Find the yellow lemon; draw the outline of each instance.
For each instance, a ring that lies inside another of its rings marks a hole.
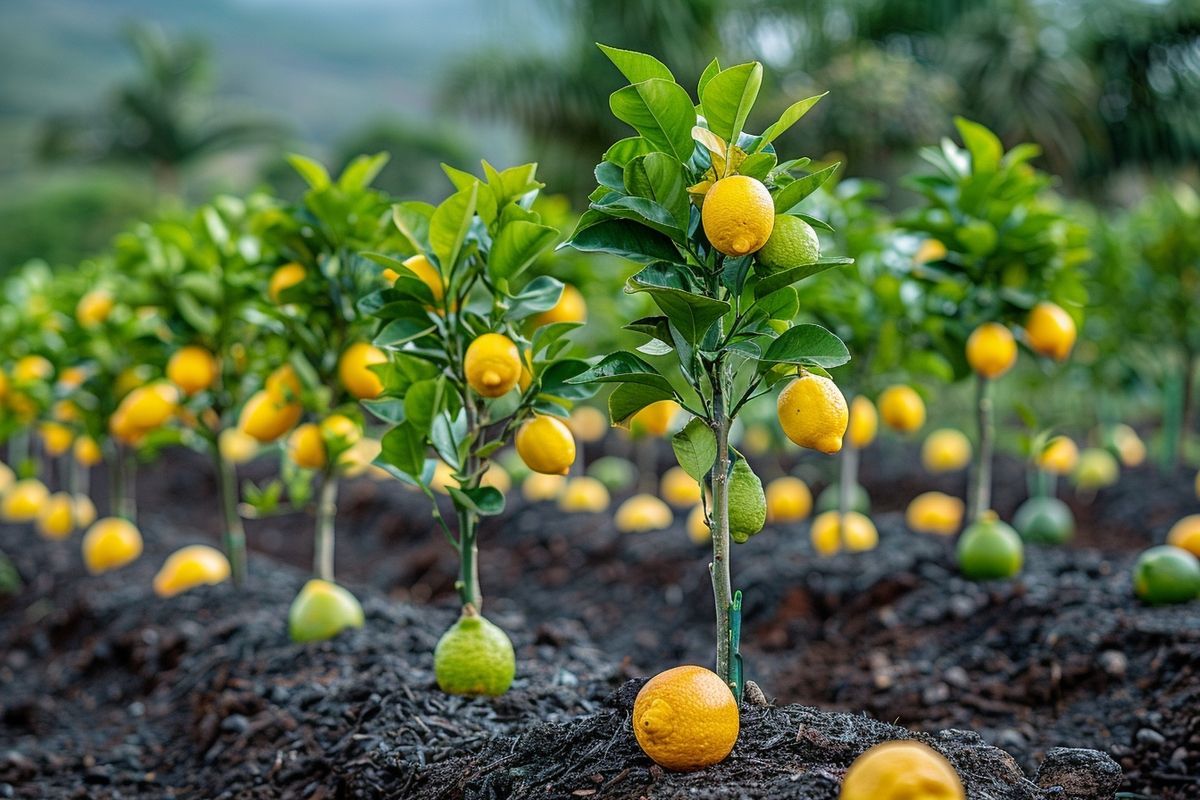
[[[56,402],[53,406],[51,412],[52,418],[56,421],[65,423],[78,422],[82,421],[83,417],[83,413],[77,404],[70,400],[63,399]]]
[[[942,260],[947,256],[947,250],[944,244],[939,240],[930,238],[923,241],[914,255],[914,262],[919,265]]]
[[[75,500],[69,493],[59,492],[50,496],[43,506],[36,520],[36,528],[39,534],[44,538],[52,540],[61,540],[68,537],[75,528]]]
[[[272,302],[278,304],[282,293],[304,281],[307,274],[305,268],[299,264],[293,262],[277,268],[270,277],[268,287],[268,296]]]
[[[73,497],[74,503],[74,514],[75,524],[77,528],[85,528],[90,526],[97,518],[97,512],[94,503],[88,495],[82,494],[78,494]]]
[[[653,437],[660,437],[666,434],[680,408],[679,404],[672,400],[662,400],[649,404],[633,415],[629,422],[631,434],[636,437],[648,436]]]
[[[429,287],[435,303],[440,303],[444,297],[445,287],[442,277],[438,269],[422,253],[407,258],[403,263],[415,276]],[[397,277],[393,271],[392,282]]]
[[[481,486],[494,488],[501,493],[506,494],[510,491],[512,484],[512,479],[508,472],[501,466],[497,463],[489,463],[487,468],[481,477],[480,484]]]
[[[522,495],[527,502],[536,502],[556,500],[563,493],[566,483],[566,478],[560,475],[536,473],[532,473],[521,484]]]
[[[577,440],[586,443],[593,443],[602,440],[605,436],[609,426],[607,416],[600,410],[592,406],[582,405],[573,410],[567,423]]]
[[[1077,333],[1075,322],[1067,312],[1059,306],[1051,302],[1044,301],[1039,303],[1032,309],[1026,322],[1026,333],[1029,346],[1036,352],[1059,361],[1065,360],[1069,355],[1076,341]]]
[[[660,481],[660,496],[671,505],[678,507],[689,507],[701,502],[701,488],[698,482],[689,475],[680,467],[676,466],[669,469],[665,472]]]
[[[88,292],[81,297],[76,306],[76,320],[83,328],[94,328],[104,323],[108,318],[115,305],[115,301],[109,292],[101,289],[97,289]]]
[[[587,318],[587,306],[583,294],[574,285],[564,284],[563,290],[558,301],[552,308],[533,317],[532,324],[537,327],[560,322],[584,323]]]
[[[1017,348],[1015,339],[1011,331],[1001,323],[989,322],[978,326],[967,339],[966,354],[968,363],[975,372],[985,378],[994,379],[1004,375],[1014,364],[1017,357]]]
[[[250,397],[243,408],[239,417],[238,430],[264,444],[275,441],[296,425],[304,411],[300,404],[282,401],[266,390],[261,390]]]
[[[2,368],[0,370],[0,401],[3,401],[7,397],[9,390],[9,380],[7,375]]]
[[[319,427],[313,423],[305,423],[295,428],[288,438],[287,447],[288,454],[292,461],[301,468],[314,470],[323,468],[326,463],[326,446]]]
[[[522,364],[517,346],[506,336],[496,333],[486,333],[474,339],[468,347],[464,361],[464,371],[467,382],[474,391],[484,397],[495,398],[506,394],[516,386],[521,376]]]
[[[849,423],[847,438],[853,448],[860,449],[866,448],[873,442],[876,436],[878,428],[878,413],[870,399],[863,395],[856,395],[850,403]]]
[[[1110,486],[1118,481],[1120,468],[1115,458],[1106,450],[1099,448],[1088,448],[1080,453],[1077,466],[1073,472],[1072,477],[1077,488],[1087,491],[1093,491]]]
[[[813,505],[813,497],[807,484],[799,478],[791,476],[784,476],[770,481],[765,488],[767,519],[770,523],[781,524],[801,521],[810,515]]]
[[[354,444],[361,438],[362,432],[358,422],[343,414],[332,414],[320,422],[320,432],[326,442],[340,449]]]
[[[911,501],[906,511],[906,521],[909,528],[915,532],[936,534],[949,536],[957,533],[961,526],[964,514],[964,502],[959,498],[935,491],[920,494]]]
[[[1039,468],[1048,473],[1056,475],[1067,475],[1075,470],[1079,461],[1079,452],[1075,443],[1068,436],[1059,436],[1051,437],[1035,460]]]
[[[660,673],[648,681],[639,692],[634,703],[632,722],[636,740],[645,753],[658,764],[668,769],[680,771],[697,770],[716,764],[725,759],[733,749],[739,735],[739,709],[730,689],[713,671],[697,666],[681,666]]]
[[[304,586],[293,601],[288,612],[289,637],[296,642],[320,641],[329,639],[346,629],[362,627],[366,621],[362,606],[349,591],[334,583],[318,579],[311,579]]]
[[[123,429],[128,436],[135,437],[161,427],[176,413],[179,401],[179,391],[171,384],[160,381],[139,387],[130,392],[119,404],[116,414],[120,415]]]
[[[687,518],[686,523],[686,530],[689,537],[695,544],[704,544],[711,541],[711,532],[707,520],[704,507],[699,504],[692,509]]]
[[[539,415],[523,424],[516,434],[515,441],[516,450],[522,461],[533,471],[541,473],[566,475],[576,456],[576,446],[570,430],[561,420],[551,416]]]
[[[847,429],[849,413],[845,399],[838,387],[828,378],[809,373],[805,373],[788,384],[779,395],[777,405],[779,423],[786,436],[795,444],[829,454],[837,453],[841,448],[843,437]]]
[[[955,471],[965,468],[970,462],[973,449],[969,438],[959,430],[946,428],[933,431],[927,437],[922,446],[922,463],[928,471],[935,474]]]
[[[200,346],[191,345],[180,349],[170,357],[167,367],[167,378],[189,396],[209,388],[216,382],[218,375],[218,364],[212,353]]]
[[[1123,466],[1133,468],[1140,466],[1145,461],[1147,454],[1147,447],[1135,430],[1126,424],[1118,424],[1113,428],[1112,436],[1118,455]]]
[[[1168,533],[1167,544],[1187,550],[1195,555],[1200,556],[1200,514],[1193,514],[1182,518],[1174,524]]]
[[[762,182],[750,176],[735,175],[719,180],[713,184],[704,197],[701,211],[703,229],[710,242],[716,250],[728,256],[738,257],[754,253],[764,246],[770,238],[775,222],[775,209],[770,193]]]
[[[919,429],[924,425],[926,417],[925,405],[920,395],[910,386],[898,384],[889,387],[882,392],[878,399],[879,414],[885,425],[898,432],[910,433]]]
[[[673,515],[669,506],[656,496],[648,494],[638,494],[626,500],[618,507],[615,517],[615,527],[622,532],[644,532],[664,529],[670,526],[673,520]]]
[[[218,435],[218,446],[222,459],[234,465],[243,464],[253,459],[259,450],[259,441],[252,436],[236,428],[227,428]]]
[[[141,555],[143,547],[142,538],[137,528],[127,520],[109,516],[96,522],[85,533],[82,543],[82,549],[85,565],[89,572],[94,575],[120,568],[134,561]]]
[[[28,478],[14,482],[8,489],[0,500],[0,516],[7,522],[20,523],[35,521],[49,498],[49,490],[38,479]]]
[[[839,525],[839,514],[836,510],[820,513],[813,521],[810,532],[811,540],[814,548],[819,555],[826,556],[837,553],[843,546],[850,552],[873,550],[878,542],[877,529],[868,517],[857,512],[848,512],[845,516],[845,531],[841,531]]]
[[[54,367],[48,359],[39,355],[30,355],[21,358],[14,365],[12,371],[12,378],[15,383],[26,384],[45,381],[50,378],[54,371]]]
[[[609,491],[602,482],[595,478],[584,476],[568,479],[557,504],[561,510],[568,512],[586,512],[597,513],[605,511],[608,507],[610,502]]]
[[[71,428],[56,422],[44,422],[39,427],[39,432],[47,455],[54,457],[61,456],[70,449],[74,440],[74,434]]]
[[[171,597],[203,585],[215,585],[227,580],[231,572],[230,565],[224,554],[212,547],[205,545],[190,545],[177,550],[168,557],[153,579],[153,590],[159,597]]]
[[[71,390],[79,388],[88,379],[88,372],[83,367],[77,366],[72,366],[63,369],[59,376],[58,382],[61,387],[67,390]],[[3,391],[0,391],[0,397],[3,397]]]
[[[891,741],[871,748],[856,759],[847,771],[838,800],[964,800],[965,793],[958,775],[946,759],[926,745],[913,741]]]
[[[294,368],[289,364],[285,364],[273,370],[267,378],[264,385],[264,390],[280,403],[291,403],[299,400],[302,393],[302,384]]]
[[[384,388],[380,378],[370,367],[387,363],[387,356],[382,350],[366,342],[358,342],[350,346],[342,355],[338,364],[338,374],[343,387],[356,399],[374,399],[382,393]]]

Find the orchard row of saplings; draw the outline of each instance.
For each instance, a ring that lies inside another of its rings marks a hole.
[[[169,555],[153,582],[164,598],[198,586],[247,579],[242,517],[311,507],[315,518],[314,576],[292,602],[287,625],[296,642],[323,640],[364,622],[359,602],[333,579],[334,522],[339,481],[363,473],[396,480],[428,496],[433,520],[459,554],[462,614],[433,652],[436,681],[446,693],[502,695],[515,679],[515,658],[510,638],[482,615],[477,536],[480,517],[503,513],[511,473],[523,473],[527,499],[555,499],[567,511],[603,511],[622,467],[610,457],[573,477],[577,443],[599,440],[610,423],[639,436],[670,436],[679,465],[663,476],[660,494],[635,494],[615,512],[623,531],[669,527],[670,504],[689,507],[688,532],[712,546],[717,668],[677,667],[652,678],[638,695],[631,724],[650,758],[670,769],[699,769],[723,760],[735,746],[744,676],[739,642],[741,594],[732,589],[730,549],[774,522],[803,520],[814,505],[806,484],[790,476],[763,485],[730,435],[744,405],[776,391],[776,423],[792,443],[827,455],[870,446],[880,420],[897,431],[914,433],[926,422],[922,397],[906,384],[848,401],[827,372],[850,361],[847,345],[823,326],[798,321],[799,283],[853,262],[823,255],[818,231],[832,226],[799,208],[837,168],[808,169],[809,159],[782,160],[773,143],[821,98],[801,99],[759,135],[742,130],[763,74],[759,63],[707,68],[693,98],[652,56],[603,48],[631,84],[612,94],[612,111],[637,133],[614,144],[596,170],[598,186],[567,245],[581,252],[620,255],[642,265],[625,289],[653,301],[654,314],[623,323],[647,341],[636,351],[580,359],[570,337],[587,316],[582,292],[551,277],[561,233],[540,215],[535,164],[497,170],[484,161],[482,177],[446,167],[454,191],[439,205],[393,199],[370,187],[387,156],[361,157],[335,179],[313,160],[291,157],[309,187],[299,204],[268,196],[221,197],[191,213],[168,214],[119,236],[112,254],[68,272],[29,267],[10,283],[0,389],[11,468],[0,468],[0,510],[8,522],[31,522],[51,540],[83,528],[82,560],[93,575],[121,568],[141,556],[133,465],[174,444],[190,446],[212,457],[224,523],[223,549],[195,544]],[[945,429],[926,438],[922,457],[931,470],[961,469],[975,458],[968,501],[934,493],[913,500],[907,520],[917,530],[958,536],[958,559],[964,575],[977,579],[1009,578],[1021,569],[1024,538],[1060,542],[1071,524],[1047,477],[1016,519],[1020,535],[990,512],[991,384],[1014,366],[1020,337],[1034,354],[1062,362],[1075,345],[1075,320],[1059,304],[1039,297],[1023,306],[965,303],[981,321],[965,329],[965,356],[981,387],[978,443]],[[990,131],[960,119],[964,149],[940,179],[962,198],[964,220],[929,231],[921,257],[931,294],[945,289],[939,276],[973,269],[963,291],[984,290],[1013,233],[995,220],[969,219],[973,181],[1029,188],[1004,194],[1038,209],[1044,187],[1025,151],[1005,153]],[[865,753],[847,773],[842,797],[964,796],[960,780],[945,758],[917,742],[893,742]],[[1134,586],[1152,603],[1193,599],[1200,590],[1199,524],[1139,559]],[[878,538],[851,481],[843,481],[810,528],[817,553],[870,549]],[[1043,437],[1031,455],[1045,476],[1072,473],[1085,489],[1111,483],[1118,468],[1107,451],[1078,451],[1066,437]],[[283,455],[278,480],[239,490],[236,467],[270,446]],[[111,516],[98,520],[87,492],[89,470],[103,462],[109,470]],[[1045,270],[1059,269],[1052,230],[1035,243]],[[1119,453],[1134,464],[1141,441],[1126,428]],[[585,400],[609,383],[607,418]],[[65,487],[51,495],[38,469]]]

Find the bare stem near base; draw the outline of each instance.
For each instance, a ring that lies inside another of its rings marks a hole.
[[[214,445],[214,459],[218,482],[218,493],[223,516],[223,544],[226,555],[230,563],[231,574],[234,585],[240,587],[244,585],[247,559],[244,525],[237,509],[238,491],[235,465],[224,458],[218,445]]]
[[[730,611],[732,600],[730,560],[729,507],[728,483],[729,469],[729,435],[730,421],[726,415],[720,368],[719,363],[712,372],[714,390],[713,407],[714,425],[717,444],[717,455],[711,478],[713,500],[712,529],[713,560],[710,567],[714,592],[716,623],[716,673],[728,685],[732,679],[731,668],[732,652]]]
[[[314,553],[314,573],[319,579],[331,582],[334,580],[334,527],[336,514],[337,482],[336,474],[329,469],[324,475],[318,497],[316,516]]]
[[[992,393],[992,380],[978,375],[977,382],[977,406],[978,446],[969,495],[969,504],[968,519],[972,522],[978,521],[984,513],[990,510],[991,498],[992,467],[994,444],[994,415]]]

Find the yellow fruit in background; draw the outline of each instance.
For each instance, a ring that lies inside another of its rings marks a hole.
[[[109,516],[96,522],[85,533],[82,543],[82,549],[85,566],[91,574],[95,575],[122,567],[137,559],[142,553],[143,545],[142,538],[137,528],[127,520]]]
[[[791,476],[784,476],[770,481],[765,488],[767,515],[767,522],[778,524],[796,522],[807,518],[812,511],[813,497],[807,484],[799,478]]]
[[[786,436],[795,444],[829,454],[837,453],[841,449],[843,437],[847,430],[849,413],[844,396],[835,384],[827,378],[810,373],[806,373],[790,382],[779,395],[777,405],[779,423]]]
[[[452,486],[458,489],[459,483],[454,477],[454,470],[447,464],[439,459],[435,464],[434,472],[430,480],[430,488],[434,491],[441,494],[449,494],[448,488]]]
[[[192,395],[209,388],[216,382],[218,375],[218,365],[214,356],[205,348],[193,345],[182,348],[174,353],[168,361],[167,370],[167,378],[188,396]]]
[[[18,523],[32,522],[38,517],[50,496],[48,489],[38,479],[28,478],[13,482],[0,500],[0,516],[5,522]]]
[[[909,528],[915,532],[936,534],[949,536],[957,533],[961,526],[964,514],[964,503],[962,499],[941,492],[931,491],[919,495],[911,501],[906,511],[906,521]]]
[[[252,436],[236,428],[227,428],[218,435],[218,445],[221,456],[225,461],[235,465],[243,464],[253,459],[259,450],[259,441]]]
[[[190,545],[177,550],[168,557],[153,580],[153,591],[160,597],[172,597],[201,585],[216,585],[228,579],[231,572],[230,565],[225,555],[214,548],[206,545]]]
[[[959,430],[946,428],[933,431],[927,437],[922,446],[922,463],[928,471],[935,474],[955,471],[965,468],[970,462],[973,450],[971,442],[967,436]]]
[[[322,436],[326,443],[340,448],[347,447],[354,444],[361,438],[362,432],[358,422],[343,414],[332,414],[322,420],[319,427]]]
[[[561,510],[568,512],[586,512],[597,513],[605,511],[608,507],[610,502],[609,491],[602,482],[586,475],[568,480],[558,501],[558,505]]]
[[[266,390],[262,390],[252,395],[243,408],[239,417],[238,430],[264,444],[275,441],[296,425],[304,411],[300,404],[281,401]]]
[[[287,447],[288,457],[299,467],[312,470],[321,469],[325,466],[327,457],[325,443],[318,425],[311,423],[305,423],[295,428],[288,438]]]
[[[53,406],[51,410],[51,416],[55,421],[64,423],[79,422],[83,420],[83,414],[79,407],[72,400],[59,400]]]
[[[692,509],[687,518],[686,523],[686,530],[689,537],[695,544],[704,544],[711,541],[711,532],[706,519],[705,510],[703,506],[698,504]]]
[[[586,443],[594,443],[602,440],[607,433],[609,426],[607,415],[602,411],[594,406],[582,405],[572,411],[567,423],[577,440]]]
[[[622,532],[644,532],[664,529],[672,525],[673,515],[669,506],[659,498],[649,494],[638,494],[628,499],[619,506],[615,516],[615,527]]]
[[[838,800],[964,800],[965,794],[959,777],[948,761],[930,747],[915,741],[891,741],[872,747],[852,763],[844,779]]]
[[[264,390],[280,403],[290,403],[298,401],[302,395],[303,386],[293,366],[285,364],[271,371],[264,384]]]
[[[1051,438],[1037,456],[1035,462],[1040,469],[1048,473],[1056,475],[1067,475],[1075,470],[1079,461],[1079,452],[1075,442],[1068,437],[1059,435]]]
[[[1051,302],[1044,301],[1039,303],[1031,310],[1025,326],[1028,343],[1031,349],[1042,355],[1061,361],[1068,357],[1076,341],[1077,333],[1075,322],[1063,308]]]
[[[56,422],[44,422],[39,427],[39,432],[47,455],[54,457],[61,456],[70,449],[74,440],[74,432],[68,427]]]
[[[1015,363],[1017,356],[1017,347],[1015,338],[1010,330],[1000,323],[988,322],[977,327],[968,338],[966,348],[967,361],[973,370],[984,378],[995,379],[1007,372]]]
[[[15,472],[6,464],[0,461],[0,498],[11,487],[16,480]]]
[[[0,368],[0,401],[3,401],[7,397],[9,390],[9,380],[7,374]]]
[[[702,223],[705,234],[715,249],[728,256],[740,257],[755,252],[764,246],[770,237],[775,223],[775,209],[770,193],[762,182],[750,176],[735,175],[716,181],[706,193],[701,209]]]
[[[474,391],[484,397],[495,398],[506,394],[516,386],[521,376],[522,364],[518,348],[514,342],[506,336],[496,333],[486,333],[473,340],[467,350],[464,361],[464,371],[467,382]]]
[[[338,374],[343,387],[356,399],[374,399],[383,392],[383,384],[380,378],[370,367],[387,363],[387,356],[382,350],[366,342],[358,342],[350,346],[342,355],[338,364]]]
[[[570,430],[561,420],[551,416],[540,415],[522,424],[515,437],[516,451],[526,466],[537,473],[566,475],[576,456],[576,446]]]
[[[58,379],[58,383],[63,389],[72,390],[78,388],[88,379],[88,373],[84,368],[77,366],[63,368]]]
[[[1118,481],[1120,469],[1118,462],[1107,450],[1099,448],[1090,448],[1080,452],[1078,464],[1072,474],[1072,478],[1077,488],[1086,491],[1093,491],[1110,486]]]
[[[48,359],[39,355],[30,355],[21,358],[15,363],[11,373],[13,381],[20,384],[25,384],[45,381],[50,378],[54,371],[54,367]]]
[[[152,372],[147,365],[139,365],[126,368],[119,373],[114,382],[114,393],[117,398],[123,398],[135,389],[145,384]]]
[[[912,433],[924,425],[926,417],[925,405],[920,395],[910,386],[899,384],[886,388],[878,398],[879,415],[886,426],[900,433]]]
[[[676,466],[669,469],[664,473],[660,481],[660,496],[671,505],[678,507],[689,507],[701,502],[701,488],[698,482],[689,475],[680,467]]]
[[[645,436],[658,437],[664,436],[670,428],[673,420],[680,409],[679,404],[672,400],[662,400],[649,404],[633,415],[629,422],[631,434],[637,437]]]
[[[428,259],[424,254],[417,254],[406,259],[403,263],[415,276],[429,287],[435,303],[441,303],[445,292],[445,284],[439,271]],[[385,274],[392,272],[390,280],[394,281],[399,276],[389,269]]]
[[[849,420],[847,438],[852,447],[862,449],[870,445],[875,439],[878,428],[878,413],[870,399],[863,395],[856,395],[850,403]]]
[[[75,524],[77,528],[85,528],[90,526],[97,518],[97,512],[94,503],[88,495],[82,494],[78,494],[73,497],[74,507],[74,514]]]
[[[565,488],[567,482],[566,478],[560,475],[532,473],[521,484],[522,495],[527,502],[538,502],[555,500],[561,495]]]
[[[512,479],[508,472],[501,466],[497,463],[489,463],[488,468],[481,477],[480,485],[486,487],[491,487],[503,494],[507,494],[511,489],[512,485]]]
[[[1133,468],[1137,467],[1144,463],[1147,455],[1147,449],[1145,443],[1133,428],[1124,424],[1119,424],[1113,427],[1112,438],[1118,453],[1122,466]]]
[[[345,629],[362,627],[366,621],[362,606],[349,591],[334,583],[318,579],[311,579],[302,588],[289,608],[288,617],[289,636],[295,642],[323,641],[332,638]]]
[[[391,475],[373,463],[381,452],[382,446],[379,440],[364,436],[360,438],[339,456],[339,463],[343,476],[350,478],[357,477],[365,473],[370,473],[372,477],[380,477],[387,478]]]
[[[120,403],[116,413],[121,416],[122,428],[126,435],[135,437],[161,427],[173,417],[177,410],[180,398],[177,387],[162,381],[139,387],[130,392]]]
[[[762,456],[770,452],[772,444],[772,437],[771,432],[766,425],[751,422],[744,427],[738,447],[747,455]]]
[[[96,289],[84,294],[77,303],[75,314],[77,322],[84,328],[91,328],[99,326],[107,320],[115,305],[115,301],[108,291],[101,289]]]
[[[1175,523],[1169,531],[1166,543],[1181,548],[1190,552],[1194,555],[1200,556],[1200,514],[1193,514],[1182,518]]]
[[[293,262],[277,268],[270,277],[268,287],[268,297],[274,303],[278,304],[282,293],[288,289],[299,284],[305,280],[307,274],[305,268],[299,264]]]
[[[914,263],[919,265],[942,260],[947,256],[947,250],[944,244],[939,240],[931,238],[923,241],[914,255]]]
[[[42,537],[51,540],[61,540],[67,538],[75,528],[75,499],[67,492],[58,492],[50,496],[43,506],[36,520],[36,529]]]
[[[739,734],[739,709],[731,690],[715,673],[701,666],[681,666],[660,673],[649,680],[638,693],[633,707],[632,722],[636,740],[645,753],[660,766],[677,771],[697,770],[716,764],[725,759],[733,749]]]
[[[532,324],[536,327],[561,322],[585,323],[587,318],[587,306],[584,296],[574,285],[564,284],[563,290],[558,301],[552,308],[533,317]]]
[[[845,529],[843,533],[839,527],[839,513],[835,511],[826,511],[814,518],[810,533],[813,546],[819,555],[826,556],[837,553],[843,546],[849,551],[854,552],[867,551],[875,548],[878,542],[878,535],[876,527],[868,517],[857,512],[848,512],[845,516]]]

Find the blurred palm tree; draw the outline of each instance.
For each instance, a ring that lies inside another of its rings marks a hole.
[[[260,118],[211,113],[205,109],[207,73],[210,61],[207,47],[197,39],[169,39],[160,28],[141,24],[131,26],[126,34],[137,63],[138,75],[115,87],[110,101],[91,113],[59,115],[44,121],[38,148],[39,157],[49,161],[111,161],[150,166],[158,190],[177,195],[181,189],[181,175],[183,168],[214,155],[254,143],[275,139],[281,132],[280,126]]]

